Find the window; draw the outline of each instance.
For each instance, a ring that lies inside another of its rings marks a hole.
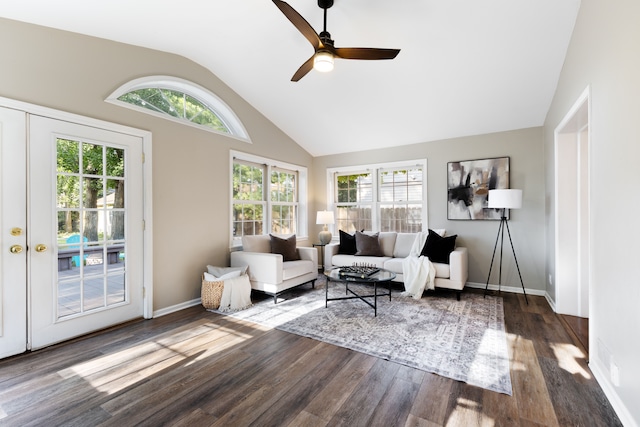
[[[204,88],[186,80],[167,76],[152,76],[131,81],[120,87],[109,96],[106,101],[150,114],[211,131],[235,137],[249,141],[248,135],[241,122],[229,107],[218,97]]]
[[[350,168],[332,169],[328,170],[330,200],[332,200],[336,219],[335,228],[352,233],[356,230],[411,232],[418,232],[427,228],[426,189],[426,160],[419,163],[396,163],[388,165],[373,165]]]
[[[306,235],[306,183],[307,175],[306,168],[246,154],[232,152],[232,225],[232,246],[240,245],[242,235],[256,235],[272,233],[283,234],[295,234],[302,237]]]

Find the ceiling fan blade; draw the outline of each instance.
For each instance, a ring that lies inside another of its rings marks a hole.
[[[271,0],[293,24],[298,30],[313,46],[317,50],[323,45],[318,35],[311,25],[294,9],[286,2],[279,0]]]
[[[375,60],[392,59],[396,57],[400,51],[400,49],[390,49],[368,48],[335,48],[334,51],[336,56],[340,58],[347,59]]]
[[[296,82],[298,81],[313,69],[314,64],[314,60],[315,54],[314,54],[304,63],[302,65],[296,72],[293,76],[291,80],[291,81]]]

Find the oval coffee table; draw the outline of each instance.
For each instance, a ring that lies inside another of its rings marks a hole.
[[[374,316],[377,316],[377,297],[382,296],[388,296],[391,301],[391,289],[388,283],[396,277],[396,274],[386,269],[378,269],[378,271],[370,275],[364,274],[359,274],[345,275],[340,273],[340,268],[333,268],[335,269],[325,271],[324,274],[327,279],[325,285],[325,307],[328,307],[328,302],[331,301],[353,299],[360,299],[374,309]],[[337,297],[329,298],[328,295],[329,282],[340,282],[345,284],[345,297]],[[364,295],[357,293],[348,286],[351,284],[373,284],[373,293]],[[378,293],[378,284],[386,284],[387,293]],[[373,298],[373,303],[367,299],[368,298]]]

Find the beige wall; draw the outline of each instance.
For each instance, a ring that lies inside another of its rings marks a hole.
[[[458,244],[469,248],[469,282],[486,283],[488,273],[499,225],[498,221],[473,221],[447,220],[447,163],[453,161],[509,156],[511,188],[523,189],[523,208],[512,212],[509,224],[525,287],[543,293],[545,288],[544,271],[544,177],[542,127],[483,135],[410,145],[397,148],[367,151],[363,153],[317,157],[313,161],[313,185],[317,199],[316,209],[324,209],[326,190],[326,169],[332,167],[426,158],[428,171],[428,219],[430,228],[445,228],[448,234],[458,234]],[[503,285],[521,288],[508,240],[505,244],[505,258],[503,266]],[[495,266],[490,283],[499,282]]]
[[[640,23],[640,3],[636,1],[622,1],[583,0],[555,96],[545,123],[546,195],[550,202],[547,224],[547,270],[552,273],[555,269],[553,244],[555,232],[553,198],[554,130],[588,85],[591,92],[590,199],[591,224],[590,283],[590,364],[625,425],[640,425],[640,366],[637,362],[640,349],[638,334],[640,327],[640,268],[638,244],[640,237],[638,214],[640,210],[640,198],[636,197],[638,180],[637,165],[640,158]],[[605,353],[610,354],[620,373],[620,385],[615,387],[610,380],[609,363]]]
[[[3,57],[0,72],[0,96],[40,105],[150,131],[153,135],[154,311],[200,298],[200,276],[207,264],[228,265],[229,236],[229,150],[238,150],[268,157],[278,156],[279,160],[310,167],[312,157],[206,69],[183,57],[46,28],[0,19],[0,51]],[[171,75],[192,81],[212,91],[225,101],[241,119],[252,140],[251,144],[150,116],[104,102],[105,97],[125,82],[135,78],[155,74]]]

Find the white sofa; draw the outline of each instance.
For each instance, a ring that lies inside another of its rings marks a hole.
[[[274,303],[276,303],[278,295],[285,291],[302,284],[311,283],[314,288],[318,274],[318,256],[316,247],[297,247],[297,252],[301,260],[289,261],[284,261],[282,254],[271,253],[271,239],[269,235],[257,235],[253,236],[243,236],[242,240],[243,250],[230,253],[232,267],[248,266],[248,273],[252,289],[274,296]]]
[[[414,242],[418,235],[417,233],[380,232],[378,237],[381,250],[384,256],[362,256],[338,254],[339,243],[331,243],[325,246],[324,259],[324,268],[329,269],[342,266],[349,266],[355,264],[366,264],[389,270],[396,274],[395,282],[404,282],[402,267],[402,260],[409,255]],[[441,263],[433,263],[436,271],[436,275],[434,283],[437,288],[443,288],[457,291],[457,299],[460,300],[460,294],[466,283],[468,276],[468,260],[467,247],[456,247],[449,257],[449,264]]]

